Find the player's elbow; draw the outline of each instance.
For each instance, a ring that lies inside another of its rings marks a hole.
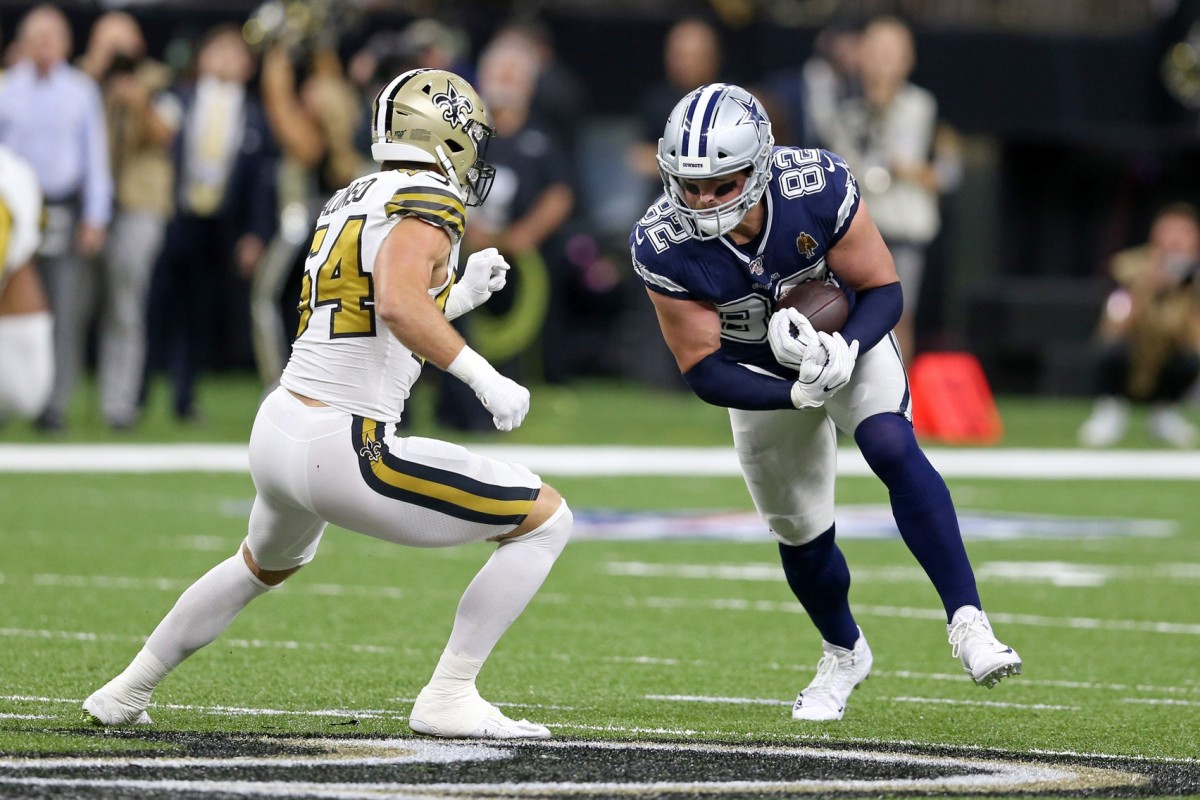
[[[712,365],[707,359],[702,359],[682,373],[682,377],[697,397],[707,403],[721,407],[727,407],[727,403],[718,380],[714,379]]]
[[[375,313],[379,320],[394,331],[403,329],[419,316],[420,304],[432,302],[428,294],[420,290],[414,290],[407,287],[391,287],[377,283],[375,302]]]
[[[403,304],[382,298],[376,302],[376,313],[380,321],[392,329],[402,324],[405,318],[403,311]]]

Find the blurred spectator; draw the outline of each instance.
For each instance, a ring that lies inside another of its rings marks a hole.
[[[536,18],[521,18],[502,25],[494,40],[511,37],[521,46],[526,47],[535,55],[537,64],[537,77],[530,109],[531,116],[547,127],[572,158],[576,155],[582,126],[589,109],[588,91],[583,79],[557,56],[550,27]],[[573,184],[577,191],[579,186],[576,180]]]
[[[676,23],[669,31],[664,41],[663,60],[664,73],[662,77],[649,86],[638,100],[638,117],[641,129],[640,140],[633,145],[629,155],[631,168],[646,180],[646,203],[662,191],[662,187],[657,161],[657,144],[668,116],[680,97],[698,86],[716,81],[722,68],[722,56],[720,40],[716,29],[707,21],[697,18],[686,18]]]
[[[35,261],[54,313],[55,380],[49,401],[36,422],[39,428],[49,431],[60,430],[83,360],[85,324],[93,280],[89,261],[102,250],[111,213],[113,191],[101,95],[94,80],[68,63],[72,45],[70,29],[65,15],[54,6],[39,5],[28,12],[18,27],[19,59],[0,83],[0,140],[33,166],[45,199],[45,232]]]
[[[630,147],[627,157],[629,169],[641,179],[641,200],[632,204],[636,214],[641,212],[664,190],[657,161],[658,143],[669,115],[681,96],[702,85],[718,81],[723,65],[722,47],[717,29],[709,21],[696,17],[680,19],[671,27],[664,39],[662,57],[663,75],[646,88],[637,100],[638,139]],[[660,335],[657,319],[652,310],[636,294],[631,297],[621,323],[620,346],[625,353],[625,372],[636,380],[664,388],[685,389],[674,359]]]
[[[172,167],[169,148],[180,123],[179,105],[167,91],[173,78],[167,66],[146,56],[145,42],[138,22],[126,12],[115,11],[100,15],[91,28],[88,47],[77,64],[101,85],[115,191],[114,212],[103,256],[103,288],[99,310],[98,378],[102,413],[107,423],[117,430],[131,427],[136,419],[146,352],[146,301],[153,265],[161,248],[165,224],[171,213]]]
[[[862,95],[859,80],[859,57],[861,32],[857,27],[839,22],[823,28],[816,36],[812,55],[800,65],[775,71],[766,76],[757,95],[762,100],[771,119],[776,140],[778,144],[805,147],[824,147],[832,121],[841,102]]]
[[[1118,285],[1105,304],[1097,335],[1096,386],[1098,397],[1092,414],[1079,431],[1081,443],[1100,448],[1118,443],[1126,430],[1131,403],[1150,405],[1149,430],[1154,437],[1175,447],[1193,447],[1197,442],[1197,429],[1179,413],[1180,402],[1200,373],[1200,217],[1193,205],[1181,203],[1164,207],[1153,219],[1147,243],[1116,253],[1110,264],[1110,274]]]
[[[196,419],[195,383],[214,340],[249,315],[242,276],[252,273],[275,226],[274,163],[270,133],[261,106],[247,88],[256,66],[237,26],[221,25],[208,32],[197,53],[196,84],[178,89],[184,123],[175,143],[175,215],[167,226],[163,248],[154,268],[149,304],[150,369],[166,366],[172,382],[174,414],[181,420]]]
[[[41,238],[40,220],[42,209],[41,193],[35,173],[27,163],[8,148],[0,144],[0,216],[7,224],[0,242],[0,422],[11,416],[26,418],[35,416],[43,410],[52,388],[54,364],[52,315],[32,258]]]
[[[252,277],[251,308],[255,356],[263,386],[272,387],[278,382],[299,317],[295,312],[300,278],[316,218],[328,196],[366,171],[373,171],[355,146],[355,135],[361,111],[355,89],[346,79],[338,55],[332,47],[323,44],[292,50],[277,42],[264,53],[261,83],[266,118],[282,153],[277,176],[277,200],[280,213],[277,231]]]
[[[418,18],[401,30],[380,30],[371,35],[364,45],[351,56],[346,67],[347,79],[359,91],[360,105],[366,112],[357,114],[356,145],[369,161],[371,143],[371,123],[369,113],[378,91],[396,75],[415,68],[447,69],[474,84],[474,70],[468,59],[470,41],[466,31],[431,18]]]
[[[861,31],[855,26],[843,24],[832,24],[817,34],[813,55],[802,66],[802,77],[805,93],[804,130],[808,131],[808,139],[819,146],[828,137],[828,131],[842,104],[850,99],[861,97],[862,89],[860,77]]]
[[[511,333],[505,352],[491,354],[498,362],[518,356],[527,345],[536,341],[537,328],[530,325],[532,319],[546,319],[541,327],[543,371],[547,380],[564,380],[561,321],[552,311],[564,292],[564,267],[561,248],[550,244],[571,216],[575,199],[570,183],[570,170],[561,142],[530,112],[540,65],[534,52],[516,37],[507,36],[493,40],[480,55],[477,87],[487,107],[496,132],[485,156],[496,168],[496,177],[487,203],[475,211],[465,239],[465,254],[494,246],[513,264],[509,288],[492,299],[488,309],[503,309],[505,295],[511,298],[505,325]],[[470,322],[478,326],[488,317],[476,314]],[[549,281],[549,303],[542,289]],[[498,345],[481,339],[480,346]],[[516,330],[529,328],[523,336]]]
[[[376,31],[350,59],[345,70],[351,82],[360,88],[363,96],[372,102],[378,89],[400,71],[419,67],[452,71],[468,80],[473,79],[473,70],[468,60],[470,41],[465,31],[432,18],[417,18],[400,31],[388,30]]]
[[[908,81],[916,61],[912,31],[896,17],[879,17],[868,23],[861,36],[858,58],[862,95],[844,97],[831,117],[816,123],[825,147],[843,157],[859,181],[862,196],[892,254],[904,291],[904,312],[895,329],[906,363],[914,357],[914,320],[917,313],[928,246],[940,229],[939,193],[953,189],[958,179],[958,156],[953,137],[938,138],[937,102],[931,93]],[[935,156],[936,143],[946,146]]]

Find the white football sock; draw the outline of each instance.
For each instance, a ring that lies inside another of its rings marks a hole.
[[[167,674],[172,670],[171,666],[163,662],[143,647],[124,671],[109,682],[105,688],[112,690],[121,690],[124,694],[121,701],[144,709],[149,703],[152,692]]]
[[[568,540],[573,524],[573,517],[565,500],[546,522],[526,534],[500,542],[496,550],[471,582],[460,600],[446,652],[459,657],[461,662],[449,666],[450,674],[472,681],[502,635],[522,612],[539,589]],[[478,666],[467,676],[468,666],[477,662]]]
[[[233,556],[217,565],[188,588],[148,638],[144,649],[170,668],[175,667],[197,650],[213,641],[224,632],[240,611],[254,599],[275,587],[265,584],[252,574],[244,559],[240,550]]]

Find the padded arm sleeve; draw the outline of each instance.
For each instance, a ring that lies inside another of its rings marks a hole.
[[[841,331],[843,337],[847,343],[857,339],[860,344],[860,353],[864,353],[884,338],[899,321],[903,307],[903,297],[901,283],[895,282],[889,284],[857,292],[854,307]]]
[[[735,361],[719,349],[704,358],[682,375],[698,398],[714,405],[745,410],[773,410],[794,408],[791,397],[792,381],[787,380],[752,370]]]

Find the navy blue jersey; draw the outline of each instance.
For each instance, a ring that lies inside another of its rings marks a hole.
[[[650,290],[674,297],[711,304],[720,317],[722,349],[739,361],[780,373],[767,340],[767,321],[776,308],[776,298],[793,285],[809,279],[829,277],[824,256],[845,233],[859,206],[859,186],[841,157],[824,150],[775,147],[771,163],[771,177],[761,202],[766,205],[763,230],[755,240],[739,247],[726,236],[704,242],[690,238],[678,221],[665,197],[661,195],[634,227],[629,239],[634,269]]]

